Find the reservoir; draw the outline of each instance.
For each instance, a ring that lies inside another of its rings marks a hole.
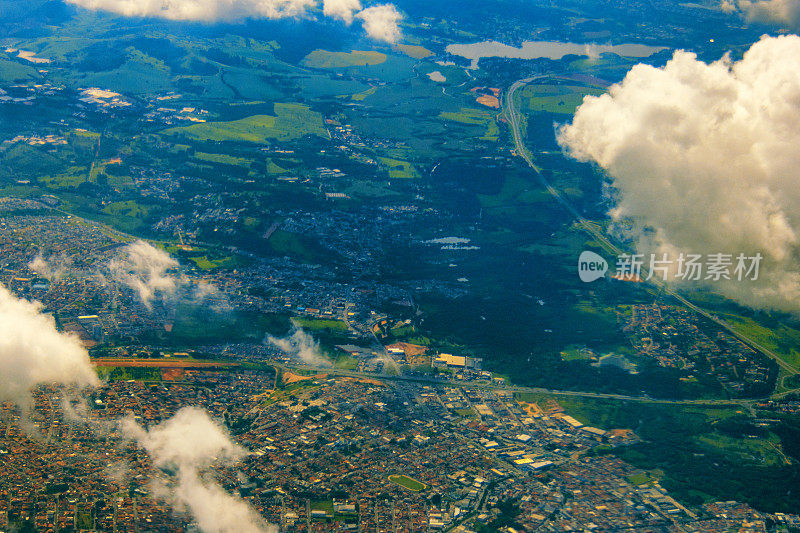
[[[470,68],[477,68],[479,59],[485,57],[499,57],[521,59],[549,58],[557,61],[567,55],[582,55],[595,58],[604,53],[612,53],[622,56],[639,58],[648,56],[668,48],[638,44],[620,44],[616,45],[604,44],[586,44],[550,41],[524,41],[520,48],[508,45],[495,41],[485,41],[471,44],[451,44],[445,48],[448,53],[473,60]]]

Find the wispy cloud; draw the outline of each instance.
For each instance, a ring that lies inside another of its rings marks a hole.
[[[309,364],[320,366],[331,366],[330,361],[322,355],[319,344],[310,334],[301,329],[296,329],[292,334],[281,338],[270,335],[266,335],[265,342],[278,348],[290,355],[298,357],[303,361]]]
[[[261,516],[244,501],[228,493],[212,479],[203,475],[203,471],[214,465],[230,465],[240,460],[247,453],[240,446],[234,443],[227,431],[211,419],[206,411],[195,407],[183,407],[171,418],[147,431],[130,419],[123,420],[120,425],[123,434],[134,440],[147,451],[156,467],[174,471],[173,486],[164,490],[162,496],[170,500],[175,509],[188,511],[202,531],[210,533],[276,533],[278,528],[265,522]]]

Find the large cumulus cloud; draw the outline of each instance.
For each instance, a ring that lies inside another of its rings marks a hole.
[[[323,12],[325,16],[341,20],[348,24],[352,23],[354,13],[361,10],[362,6],[359,0],[324,0],[323,5]]]
[[[399,27],[399,22],[402,17],[396,8],[390,4],[383,4],[370,7],[361,11],[355,15],[362,21],[365,30],[370,37],[376,40],[391,43],[395,43],[400,39],[401,35]]]
[[[25,411],[30,408],[30,391],[39,384],[55,383],[85,387],[98,385],[99,381],[91,365],[88,354],[76,336],[59,332],[52,316],[42,313],[41,304],[18,298],[9,292],[4,286],[0,285],[0,401],[12,401]]]
[[[231,22],[250,18],[259,19],[276,19],[306,16],[309,10],[318,8],[318,0],[66,0],[67,2],[87,9],[108,11],[131,17],[155,17],[179,21]],[[355,17],[361,20],[367,35],[376,40],[392,43],[396,42],[400,35],[399,24],[401,17],[398,11],[391,5],[373,6],[363,10],[359,0],[323,0],[323,15],[350,24]]]
[[[630,223],[640,252],[670,253],[673,258],[680,253],[761,253],[764,257],[760,278],[754,282],[723,281],[714,285],[720,292],[749,306],[800,312],[800,175],[800,138],[800,36],[762,37],[737,63],[724,58],[710,65],[697,60],[694,54],[678,50],[664,68],[636,65],[622,82],[600,97],[586,97],[570,124],[560,127],[557,140],[575,159],[597,162],[611,177],[618,194],[612,218]]]

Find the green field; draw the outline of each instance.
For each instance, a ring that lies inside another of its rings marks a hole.
[[[776,354],[785,362],[796,368],[800,368],[800,351],[796,348],[800,347],[800,331],[781,324],[776,324],[771,328],[761,325],[752,318],[720,313],[718,313],[737,331],[746,336],[751,338]]]
[[[477,195],[480,202],[484,208],[510,209],[515,207],[552,202],[552,195],[540,187],[536,184],[516,175],[512,175],[506,178],[498,194],[494,195],[481,194]]]
[[[631,475],[627,477],[628,482],[634,485],[645,485],[657,480],[659,478],[653,477],[647,472],[642,472],[640,473]]]
[[[278,174],[282,174],[287,172],[287,170],[283,168],[270,159],[268,159],[267,162],[267,170],[266,168],[267,173],[273,175]]]
[[[197,159],[210,162],[235,166],[248,167],[253,161],[249,159],[231,156],[224,154],[216,154],[200,152],[196,152],[193,156]]]
[[[412,179],[419,178],[419,174],[411,163],[386,157],[379,157],[380,162],[386,167],[390,178],[395,179]]]
[[[147,209],[142,206],[135,201],[131,200],[127,201],[121,201],[108,204],[103,210],[106,213],[115,217],[124,217],[141,218],[147,215]]]
[[[206,256],[201,256],[197,257],[192,257],[191,260],[202,270],[214,270],[220,268],[231,268],[236,266],[240,263],[235,257],[229,256],[216,259],[211,259]]]
[[[425,484],[405,475],[394,474],[387,476],[389,480],[403,487],[415,492],[420,492],[428,489],[429,487]]]
[[[342,353],[334,360],[334,367],[337,368],[347,370],[355,370],[358,364],[358,360],[347,354]]]
[[[363,101],[368,97],[372,95],[377,91],[378,87],[374,86],[366,90],[351,96],[351,99],[355,101]]]
[[[177,256],[182,263],[190,262],[194,262],[197,267],[204,270],[235,268],[246,263],[246,261],[242,256],[232,255],[228,250],[213,247],[195,246],[188,248],[178,246],[177,243],[162,243],[159,247],[163,249],[168,253],[172,255]]]
[[[346,323],[340,320],[328,319],[316,319],[310,318],[296,317],[291,320],[296,326],[310,331],[320,331],[345,332],[349,329]]]
[[[324,511],[330,515],[333,515],[334,511],[334,506],[332,500],[316,500],[311,502],[311,510],[320,510]]]
[[[396,46],[396,48],[405,54],[415,59],[423,59],[430,56],[435,54],[433,52],[422,46],[418,45],[401,44]]]
[[[274,391],[268,395],[262,404],[264,407],[272,405],[290,398],[298,396],[298,395],[313,389],[319,388],[320,384],[314,384],[314,380],[303,380],[284,386],[279,387],[279,389]]]
[[[414,325],[403,325],[389,329],[389,332],[393,337],[398,338],[406,338],[415,335],[417,331]]]
[[[132,380],[139,381],[161,381],[162,377],[160,368],[141,367],[100,367],[96,369],[99,376],[103,379],[109,381],[128,381]]]
[[[41,78],[41,76],[35,68],[21,64],[15,61],[12,61],[0,56],[0,81],[7,82],[24,81],[35,80]]]
[[[559,114],[573,114],[578,106],[582,103],[585,96],[590,95],[596,96],[605,93],[602,89],[578,86],[556,85],[532,85],[525,88],[522,93],[524,104],[528,111],[537,112],[545,112]]]
[[[268,241],[269,246],[276,254],[292,256],[304,261],[314,263],[330,262],[333,258],[332,253],[323,248],[318,242],[310,236],[278,230],[273,233]]]
[[[64,173],[51,176],[41,176],[40,181],[48,187],[54,189],[74,188],[87,181],[88,168],[84,167],[69,167]]]
[[[472,108],[463,108],[457,112],[441,112],[438,117],[444,120],[457,122],[462,124],[482,126],[486,128],[484,134],[480,138],[481,140],[492,141],[497,141],[499,137],[499,130],[496,122],[494,113]]]
[[[774,434],[770,434],[765,438],[758,438],[740,439],[717,433],[712,433],[697,437],[695,442],[701,447],[713,453],[722,453],[735,460],[765,465],[774,465],[778,466],[786,464],[786,460],[780,450],[780,439]]]
[[[354,50],[350,52],[332,52],[324,50],[314,50],[303,59],[301,63],[304,67],[329,69],[330,68],[342,68],[356,66],[377,65],[385,62],[387,58],[385,54],[374,51],[362,51]]]
[[[167,129],[163,133],[167,135],[183,136],[200,141],[234,141],[258,143],[263,143],[270,139],[287,140],[297,139],[307,135],[314,135],[327,138],[327,133],[323,126],[322,116],[305,105],[288,103],[276,103],[274,107],[274,115],[256,115],[239,120],[223,122],[210,122],[183,127]]]
[[[586,351],[582,351],[580,348],[573,346],[568,347],[560,353],[562,360],[567,361],[585,360],[590,361],[594,360],[590,353]]]

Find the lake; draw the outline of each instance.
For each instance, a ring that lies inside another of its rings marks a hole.
[[[500,57],[522,59],[546,58],[558,60],[567,55],[582,55],[595,58],[604,53],[612,53],[627,57],[646,57],[668,48],[638,44],[622,44],[614,45],[589,43],[585,44],[565,42],[545,41],[525,41],[520,48],[508,45],[495,41],[485,41],[471,44],[452,44],[446,47],[446,51],[451,54],[467,58],[472,60],[471,68],[477,68],[479,59],[485,57]]]

